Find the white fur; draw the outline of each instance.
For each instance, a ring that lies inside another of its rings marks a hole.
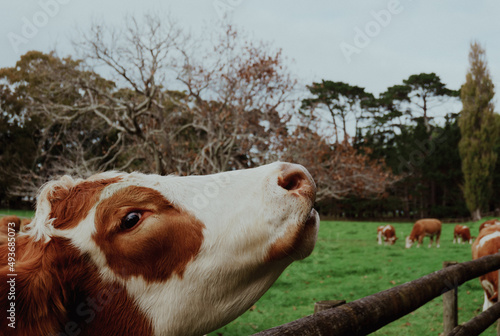
[[[485,290],[484,295],[483,311],[484,311],[491,307],[493,304],[488,298]],[[482,283],[486,282],[491,286],[493,285],[487,281],[485,279]]]
[[[414,242],[415,241],[411,240],[409,236],[406,236],[405,241],[405,248],[412,248],[410,247],[412,246]],[[419,247],[419,244],[416,246]]]
[[[146,314],[150,317],[157,335],[198,335],[224,325],[248,309],[271,285],[294,258],[302,258],[310,253],[314,244],[316,233],[306,241],[306,246],[290,259],[268,264],[262,263],[271,244],[284,235],[289,226],[297,226],[307,218],[311,204],[300,198],[291,195],[277,184],[281,164],[272,164],[258,168],[207,176],[197,176],[181,178],[167,177],[164,183],[160,182],[157,189],[176,205],[191,213],[207,226],[204,232],[204,240],[199,256],[192,262],[181,280],[177,278],[171,279],[166,284],[149,284],[139,277],[127,282],[126,289]],[[197,197],[208,201],[209,206],[203,207],[204,203],[196,200]],[[191,313],[187,316],[182,313],[187,310]]]
[[[500,231],[496,231],[492,233],[482,237],[479,242],[477,248],[481,248],[485,243],[492,239],[494,239],[500,237]]]
[[[40,190],[37,196],[36,212],[34,217],[30,224],[26,225],[24,232],[21,232],[20,235],[27,235],[32,237],[35,241],[44,240],[44,242],[49,242],[54,233],[54,229],[53,224],[54,218],[50,218],[51,207],[49,199],[54,189],[59,188],[67,189],[72,187],[82,180],[80,179],[74,179],[66,174],[58,180],[47,182]]]

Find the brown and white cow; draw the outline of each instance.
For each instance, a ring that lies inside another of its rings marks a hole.
[[[494,225],[500,225],[500,221],[497,219],[490,219],[492,220],[488,220],[482,223],[479,228],[479,232],[480,232],[485,228]]]
[[[382,236],[384,239],[384,241],[386,245],[392,245],[396,242],[397,238],[396,236],[395,229],[392,225],[384,225],[386,226],[381,225],[383,226],[378,226],[377,231],[377,236],[378,244],[382,246]]]
[[[440,247],[439,240],[440,242],[441,227],[442,223],[437,219],[420,219],[415,223],[409,236],[406,237],[405,245],[406,249],[411,247],[416,240],[419,248],[423,241],[424,237],[429,236],[430,240],[428,247],[430,248],[432,245],[434,237],[436,237],[436,247]]]
[[[85,180],[63,177],[44,186],[38,196],[36,213],[26,232],[18,233],[15,244],[16,263],[13,270],[2,258],[0,269],[0,307],[4,313],[11,303],[7,293],[15,293],[15,312],[0,320],[0,329],[7,335],[174,335],[202,335],[223,326],[247,310],[261,297],[290,263],[308,256],[314,248],[319,224],[318,213],[312,208],[317,188],[307,170],[301,166],[277,162],[257,168],[205,176],[177,177],[114,172],[98,174]],[[0,247],[0,255],[6,256],[8,251],[5,245]],[[13,277],[14,287],[9,282]]]
[[[484,228],[479,234],[472,246],[472,255],[474,260],[484,256],[494,254],[498,252],[500,248],[500,225],[491,225],[491,226]],[[498,294],[498,271],[494,271],[479,277],[482,286],[484,291],[484,298],[483,311],[487,309],[493,305],[493,303],[497,302]]]
[[[469,227],[464,225],[457,224],[454,229],[454,236],[453,243],[461,243],[470,242],[468,243],[472,245],[473,239],[471,236]]]

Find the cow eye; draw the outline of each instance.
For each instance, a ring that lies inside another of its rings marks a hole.
[[[140,220],[142,216],[141,212],[134,211],[129,213],[122,219],[121,224],[121,228],[124,230],[130,229],[134,227]]]

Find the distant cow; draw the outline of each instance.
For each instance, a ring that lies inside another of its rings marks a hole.
[[[422,219],[415,222],[415,223],[409,237],[408,235],[406,238],[405,245],[406,249],[411,247],[415,241],[418,241],[417,246],[418,248],[422,243],[424,237],[429,236],[430,238],[429,247],[431,247],[435,235],[436,237],[436,247],[440,247],[439,240],[440,240],[441,228],[442,223],[437,219]]]
[[[472,256],[474,260],[484,256],[497,253],[500,247],[500,225],[492,225],[485,228],[479,233],[479,235],[472,245]],[[493,305],[493,303],[497,302],[498,292],[498,271],[494,271],[478,277],[484,290],[484,298],[483,311],[487,309]]]
[[[469,244],[472,244],[473,240],[471,236],[469,227],[462,225],[457,224],[454,229],[454,236],[453,243],[462,243],[469,242]]]
[[[389,245],[393,245],[397,239],[395,231],[395,228],[391,225],[387,225],[383,226],[378,226],[377,231],[377,236],[378,244],[381,245],[382,243],[382,237],[384,238],[384,242]]]
[[[479,232],[485,228],[494,225],[500,225],[500,221],[497,219],[490,219],[492,220],[488,220],[482,223],[479,228]]]

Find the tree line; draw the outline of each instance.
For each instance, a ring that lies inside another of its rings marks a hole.
[[[122,28],[96,23],[75,42],[77,56],[60,57],[54,52],[31,51],[21,56],[15,66],[0,69],[0,198],[3,206],[20,206],[22,200],[32,200],[41,183],[63,174],[85,177],[103,170],[120,170],[182,175],[205,174],[257,166],[277,160],[301,163],[310,170],[318,185],[318,206],[323,214],[339,217],[452,217],[468,215],[465,193],[467,186],[462,169],[460,121],[462,107],[459,90],[449,90],[436,73],[414,74],[376,96],[360,87],[342,82],[327,80],[300,87],[286,66],[284,54],[267,43],[253,40],[228,24],[196,38],[188,34],[175,22],[147,15],[142,19],[129,18]],[[500,183],[500,175],[494,161],[488,165],[490,191],[482,190],[486,198],[474,205],[484,211],[495,209],[496,185]],[[487,137],[496,154],[499,150],[497,132],[490,129],[478,132]],[[496,130],[499,120],[490,105],[491,117],[486,124]]]

